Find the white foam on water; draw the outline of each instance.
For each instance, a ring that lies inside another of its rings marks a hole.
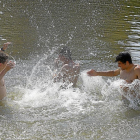
[[[18,102],[20,106],[25,107],[41,107],[45,106],[51,110],[52,109],[64,108],[72,112],[78,113],[80,111],[86,112],[89,111],[94,110],[94,106],[97,105],[101,105],[103,104],[109,106],[113,108],[120,103],[120,96],[124,94],[121,89],[121,85],[125,85],[124,81],[122,80],[111,79],[105,80],[100,76],[89,77],[86,72],[88,71],[85,71],[81,72],[79,76],[78,87],[73,89],[72,84],[65,86],[65,83],[54,83],[53,80],[53,74],[54,69],[51,64],[53,63],[47,63],[48,57],[46,54],[43,58],[41,58],[33,68],[30,77],[29,76],[26,85],[26,87],[22,88],[22,92],[24,92],[22,97],[23,98],[16,102]],[[136,93],[138,89],[134,89],[136,82],[138,85],[138,83],[137,79],[131,84],[129,84],[130,88],[130,92],[133,89]],[[128,98],[125,94],[126,98],[130,101],[132,107],[134,108],[135,103],[133,99],[128,96]],[[112,103],[113,101],[114,105],[113,107]]]
[[[24,94],[21,100],[17,102],[22,106],[25,107],[27,106],[32,107],[52,106],[58,107],[64,107],[71,111],[75,108],[75,111],[82,110],[86,110],[85,106],[90,105],[91,105],[91,109],[95,108],[92,106],[99,104],[99,105],[104,103],[111,93],[110,93],[114,87],[105,82],[102,77],[92,77],[92,78],[88,76],[87,75],[85,71],[81,72],[80,76],[78,78],[82,80],[82,84],[79,80],[80,83],[78,88],[73,88],[71,84],[66,87],[67,88],[61,88],[64,87],[64,83],[53,83],[53,80],[49,71],[46,75],[40,76],[40,74],[37,78],[37,71],[41,71],[42,67],[40,69],[36,66],[34,67],[37,67],[33,69],[31,76],[28,80],[28,84],[27,85],[24,89]],[[48,65],[47,67],[46,65],[46,71],[47,69]]]
[[[128,106],[136,110],[139,110],[140,108],[140,82],[138,79],[134,80],[131,84],[126,83],[124,80],[120,79],[112,78],[108,78],[108,80],[104,80],[103,77],[99,76],[95,76],[89,77],[86,75],[86,72],[84,72],[80,75],[82,75],[84,90],[89,93],[92,94],[92,98],[91,102],[97,103],[100,104],[102,103],[107,104],[113,109],[114,109],[117,107],[115,106],[122,103],[120,102],[124,103],[122,99],[122,95],[123,96],[126,98]],[[128,87],[127,92],[124,91],[122,87]],[[113,105],[114,103],[114,107]]]
[[[46,88],[44,85],[43,89],[39,88],[30,89],[26,89],[23,98],[19,101],[17,102],[23,107],[32,107],[34,108],[46,106],[49,110],[60,109],[64,108],[69,111],[73,113],[77,113],[85,109],[83,106],[86,101],[86,97],[87,98],[85,93],[81,93],[80,89],[76,88],[74,89],[71,87],[69,87],[66,89],[61,88],[61,87],[63,83],[54,83],[51,85],[46,85]]]
[[[119,90],[118,90],[120,86],[120,80],[112,79],[104,80],[102,76],[90,76],[92,77],[87,76],[86,72],[83,72],[82,75],[84,90],[88,92],[100,100],[97,101],[104,101],[108,99],[112,99],[110,98],[112,97],[116,98],[116,92],[118,95]]]
[[[18,101],[19,105],[23,107],[41,107],[45,106],[51,110],[51,109],[55,108],[65,108],[70,111],[78,112],[84,110],[84,108],[83,107],[87,99],[87,95],[85,91],[81,91],[81,89],[72,87],[72,84],[65,86],[65,83],[60,83],[62,82],[56,83],[54,83],[53,80],[53,72],[52,67],[48,64],[45,63],[47,56],[38,61],[38,63],[33,67],[32,72],[30,76],[27,81],[26,87],[22,89],[22,93],[24,91],[22,99]]]
[[[140,108],[140,81],[138,79],[134,80],[131,84],[130,82],[129,84],[124,81],[121,82],[120,87],[121,85],[120,92],[122,95],[123,96],[125,97],[128,102],[129,100],[129,107],[134,108],[132,109],[139,110]]]

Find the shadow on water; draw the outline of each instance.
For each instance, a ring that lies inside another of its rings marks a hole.
[[[6,99],[5,101],[1,101],[0,104],[0,116],[1,120],[4,120],[13,118],[12,107],[11,107],[8,105]]]

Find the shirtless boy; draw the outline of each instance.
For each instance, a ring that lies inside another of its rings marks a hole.
[[[66,47],[64,47],[60,50],[59,55],[59,56],[56,60],[56,66],[58,67],[59,64],[62,63],[61,69],[59,73],[55,76],[54,81],[54,82],[58,82],[61,81],[65,83],[72,83],[74,87],[76,86],[76,82],[77,82],[80,71],[80,65],[73,62],[72,57],[71,59],[71,54],[70,50]]]
[[[0,100],[2,100],[6,95],[6,89],[4,81],[4,76],[9,70],[13,68],[15,64],[14,63],[10,61],[9,63],[8,60],[8,55],[3,52],[7,49],[7,48],[9,44],[10,44],[12,43],[8,42],[3,44],[5,45],[1,48],[0,53]]]
[[[131,55],[129,53],[125,52],[121,52],[116,58],[115,62],[118,62],[118,67],[120,67],[120,68],[113,71],[110,71],[98,72],[92,69],[86,73],[90,76],[116,76],[120,75],[120,79],[122,79],[126,81],[128,83],[132,83],[135,79],[139,79],[140,81],[140,65],[134,64],[132,62]],[[126,92],[128,90],[128,86],[127,88],[122,89]]]

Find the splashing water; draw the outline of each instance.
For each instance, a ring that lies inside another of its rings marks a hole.
[[[120,87],[121,85],[120,92],[124,98],[124,102],[125,100],[128,101],[129,101],[129,106],[136,110],[139,110],[140,108],[140,81],[137,79],[135,80],[131,83],[129,84],[124,81],[121,81]]]
[[[78,88],[72,88],[72,86],[70,83],[65,89],[61,87],[65,84],[63,83],[53,83],[53,74],[54,69],[51,62],[48,63],[49,56],[47,55],[45,55],[42,59],[41,58],[33,68],[30,76],[27,81],[26,87],[23,89],[24,91],[22,99],[19,101],[17,102],[21,105],[20,106],[26,107],[24,106],[33,107],[41,107],[45,106],[48,107],[49,110],[59,108],[67,108],[67,110],[72,110],[74,109],[76,113],[78,110],[82,110],[82,103],[83,105],[86,99],[86,93],[85,93]]]
[[[16,61],[14,57],[10,55],[9,54],[9,58],[10,60],[8,61],[13,61],[16,65]]]
[[[35,66],[34,66],[30,76],[27,81],[26,87],[24,87],[23,95],[22,99],[16,101],[24,110],[25,115],[30,117],[22,117],[25,119],[30,120],[33,124],[36,129],[36,121],[41,130],[41,135],[44,128],[46,132],[49,128],[53,129],[53,132],[59,130],[59,132],[55,132],[58,137],[57,139],[61,139],[59,135],[60,129],[62,130],[61,134],[68,135],[71,130],[73,131],[70,135],[83,138],[83,133],[87,132],[95,132],[90,134],[89,133],[90,137],[94,137],[94,135],[98,135],[98,129],[102,131],[109,127],[109,132],[104,131],[104,137],[107,133],[110,137],[110,131],[114,129],[114,125],[117,125],[116,120],[116,114],[120,115],[121,111],[124,112],[124,108],[121,99],[121,95],[125,94],[121,90],[120,86],[125,84],[123,80],[119,80],[113,79],[104,80],[103,77],[95,76],[97,77],[91,77],[87,76],[86,71],[82,71],[79,76],[79,80],[76,88],[72,88],[71,84],[66,88],[61,88],[65,83],[53,83],[53,68],[51,64],[46,63],[50,56],[46,55],[41,59],[39,60]],[[121,119],[118,115],[117,119],[119,119],[121,124]],[[113,135],[116,135],[116,130]],[[126,126],[124,123],[122,126]],[[133,106],[134,109],[134,105],[130,102]],[[63,126],[64,128],[60,127]]]
[[[38,107],[46,106],[59,108],[64,107],[71,110],[71,111],[74,109],[76,113],[77,111],[86,110],[85,105],[86,104],[93,104],[91,105],[100,104],[104,104],[112,102],[115,100],[120,101],[119,96],[123,95],[129,100],[132,107],[136,109],[136,103],[134,102],[138,99],[136,95],[135,100],[131,97],[130,99],[130,94],[125,95],[121,88],[120,89],[121,85],[125,86],[125,84],[123,80],[114,80],[113,78],[113,81],[109,79],[106,81],[101,77],[97,76],[95,77],[91,77],[87,76],[86,71],[81,72],[79,76],[78,87],[73,89],[71,83],[67,88],[63,88],[61,87],[65,84],[63,83],[53,83],[53,73],[54,69],[52,65],[53,63],[48,64],[47,61],[49,56],[47,55],[41,59],[39,60],[35,66],[34,66],[31,74],[27,81],[26,87],[24,89],[24,93],[23,98],[19,101],[19,104],[23,106]],[[129,84],[129,91],[135,90],[135,94],[138,92],[139,88],[136,89],[134,85],[138,83],[138,79],[131,84]]]

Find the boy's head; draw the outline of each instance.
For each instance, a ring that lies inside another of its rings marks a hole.
[[[71,52],[69,48],[65,47],[64,47],[60,49],[59,54],[59,55],[63,56],[68,59],[72,60],[71,56]]]
[[[118,62],[119,61],[123,63],[126,63],[127,60],[131,65],[132,63],[131,55],[127,52],[122,52],[120,53],[119,54],[116,58],[115,62]]]
[[[8,55],[2,52],[0,52],[0,63],[4,64],[8,59]]]

